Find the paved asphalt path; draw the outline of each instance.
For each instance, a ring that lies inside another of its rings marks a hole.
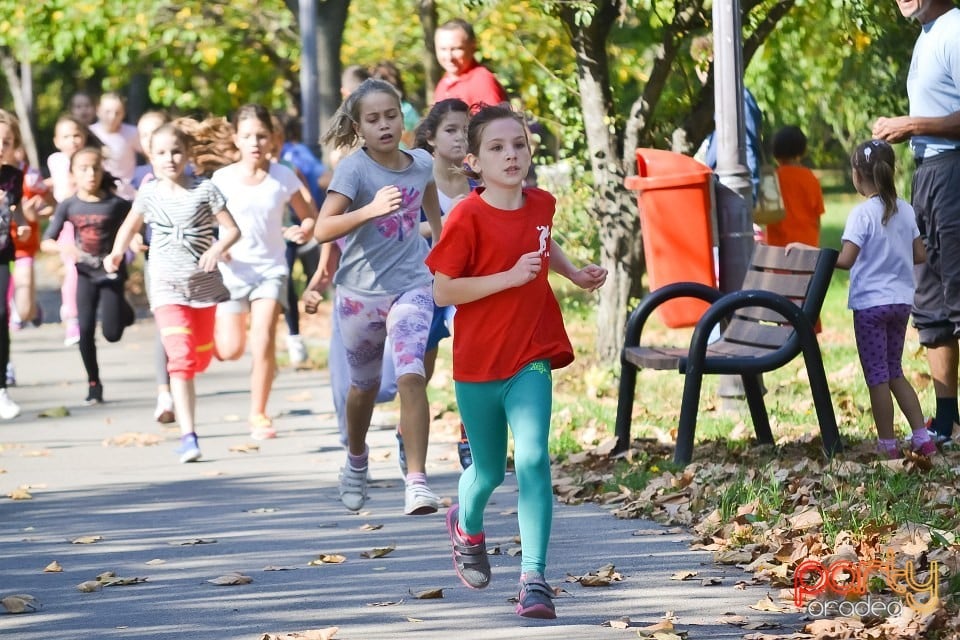
[[[746,631],[716,621],[725,612],[789,626],[797,617],[748,609],[768,592],[764,587],[734,588],[747,574],[711,564],[710,554],[689,550],[690,535],[647,522],[618,520],[598,505],[556,506],[547,579],[563,588],[556,621],[528,621],[512,612],[520,559],[508,553],[516,545],[516,483],[512,476],[495,495],[487,517],[488,541],[503,553],[491,557],[494,582],[484,591],[471,591],[460,583],[452,569],[443,513],[416,517],[402,515],[402,484],[395,462],[393,430],[381,426],[370,431],[373,485],[369,504],[359,516],[341,507],[336,494],[337,471],[342,459],[325,371],[280,370],[270,404],[280,436],[248,452],[232,450],[254,444],[246,434],[248,358],[232,363],[216,363],[198,381],[202,463],[180,465],[173,450],[178,433],[153,422],[153,323],[142,317],[118,345],[99,342],[106,404],[84,407],[85,388],[78,351],[62,346],[62,330],[54,323],[16,333],[12,350],[19,383],[10,392],[23,408],[21,417],[0,424],[0,595],[31,594],[43,605],[36,612],[18,615],[0,613],[0,640],[72,640],[126,638],[161,640],[248,640],[337,626],[336,639],[411,638],[437,639],[588,638],[635,638],[635,631],[602,627],[603,622],[629,616],[633,628],[655,624],[670,610],[688,638],[741,638]],[[438,434],[431,443],[428,470],[433,488],[443,496],[454,497],[458,475],[454,438]],[[593,572],[610,562],[623,577],[611,586],[587,588],[563,579]],[[84,593],[76,587],[109,570],[122,578],[146,578],[145,582]],[[158,444],[142,446],[105,445],[127,433],[161,439]],[[207,581],[236,572],[253,578],[249,584],[219,587]],[[321,554],[343,554],[344,563],[309,566]],[[39,418],[40,411],[63,405],[70,416]],[[416,599],[412,593],[442,588],[442,599]],[[700,572],[697,580],[670,580],[672,573],[685,570]],[[396,549],[384,557],[365,559],[361,553],[392,546]],[[6,496],[25,486],[33,499],[15,501]],[[704,587],[699,578],[721,577],[720,585]],[[85,535],[102,537],[91,544],[72,543]],[[43,572],[55,560],[62,572]]]

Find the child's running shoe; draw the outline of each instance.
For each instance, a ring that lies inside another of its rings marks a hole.
[[[472,465],[472,453],[468,439],[466,434],[464,425],[461,422],[460,427],[460,440],[458,443],[458,456],[462,469],[465,470]]]
[[[154,414],[154,417],[157,422],[163,424],[169,424],[175,422],[175,415],[173,401],[172,397],[170,393],[163,392],[158,395],[157,403]]]
[[[434,513],[439,509],[439,499],[426,484],[418,483],[407,483],[405,490],[405,502],[404,513],[407,515],[426,515]]]
[[[0,390],[0,419],[5,420],[9,420],[15,418],[20,415],[21,409],[9,396],[5,388]]]
[[[359,511],[363,506],[367,497],[367,469],[359,470],[354,470],[348,464],[341,469],[339,484],[339,496],[345,507],[352,511]]]
[[[189,463],[199,461],[202,455],[198,445],[198,439],[196,434],[192,432],[182,436],[179,447],[175,450],[179,455],[179,459],[180,463]]]
[[[454,568],[457,574],[465,585],[474,589],[482,589],[489,585],[491,577],[491,571],[484,536],[481,532],[479,542],[472,544],[460,533],[458,523],[459,505],[454,505],[448,511],[446,517],[446,524],[452,547]]]
[[[74,319],[67,321],[67,325],[65,331],[64,345],[68,347],[78,344],[80,340],[80,332],[78,320]]]
[[[251,439],[259,441],[276,438],[277,433],[272,424],[272,420],[266,414],[252,414],[249,419]]]
[[[546,582],[542,574],[534,572],[528,572],[521,575],[519,592],[516,613],[523,617],[541,619],[556,619],[555,607],[552,601],[555,596],[555,592]]]
[[[95,405],[104,403],[103,396],[103,385],[99,382],[89,382],[88,393],[84,401],[86,405]]]

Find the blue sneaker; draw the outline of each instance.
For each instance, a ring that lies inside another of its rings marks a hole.
[[[188,463],[198,461],[202,455],[198,445],[198,439],[196,433],[189,433],[181,437],[180,444],[176,451],[180,455],[179,460],[182,463]]]
[[[403,476],[405,478],[407,474],[407,462],[405,454],[404,444],[401,431],[398,425],[396,432],[396,436],[398,447],[398,463]]]

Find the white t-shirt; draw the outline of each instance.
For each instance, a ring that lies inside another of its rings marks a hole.
[[[121,181],[118,187],[118,194],[127,199],[132,199],[135,195],[136,191],[131,184],[136,169],[137,161],[136,154],[141,151],[138,133],[136,127],[123,122],[118,132],[107,132],[101,122],[96,122],[90,126],[90,131],[104,144],[104,169]]]
[[[245,185],[239,173],[239,164],[233,164],[217,170],[212,177],[212,181],[226,199],[226,206],[235,220],[241,232],[241,237],[229,250],[230,260],[219,264],[225,283],[228,287],[238,284],[254,285],[265,278],[287,275],[285,256],[286,245],[283,236],[283,226],[286,206],[303,184],[294,172],[279,163],[271,163],[266,177],[258,185]]]
[[[53,192],[54,198],[58,203],[63,201],[70,197],[76,191],[70,171],[70,157],[62,152],[58,151],[53,153],[48,157],[47,162],[48,167],[53,186]]]
[[[853,208],[846,222],[842,239],[858,246],[861,250],[850,271],[850,285],[847,306],[855,311],[882,305],[913,303],[915,287],[913,255],[913,240],[919,236],[914,210],[910,205],[901,199],[897,199],[897,211],[891,216],[886,225],[882,224],[883,204],[879,197],[874,196]]]

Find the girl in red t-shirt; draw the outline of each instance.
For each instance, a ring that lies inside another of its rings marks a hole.
[[[434,295],[437,305],[456,305],[453,364],[457,401],[473,453],[473,465],[462,474],[459,485],[459,504],[448,511],[447,520],[456,571],[467,587],[482,588],[489,584],[490,568],[484,543],[483,514],[492,493],[505,479],[508,424],[514,436],[514,458],[519,489],[518,516],[523,548],[517,614],[533,618],[556,618],[552,591],[543,577],[552,519],[552,494],[548,444],[552,399],[552,369],[568,365],[574,357],[557,302],[547,278],[548,267],[590,292],[605,283],[607,270],[592,264],[577,270],[551,236],[556,199],[546,191],[522,186],[531,164],[531,152],[523,118],[506,107],[484,107],[469,121],[467,164],[485,186],[467,196],[450,213],[439,240],[425,261],[435,276]]]

